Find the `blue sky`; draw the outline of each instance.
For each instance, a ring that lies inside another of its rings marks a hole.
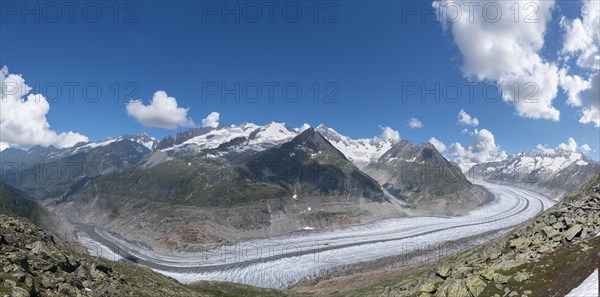
[[[209,14],[207,10],[216,2],[166,1],[132,3],[98,2],[102,14],[95,24],[82,14],[81,6],[75,8],[72,22],[67,18],[68,8],[59,2],[62,15],[53,23],[53,7],[34,6],[35,2],[27,2],[39,13],[40,21],[36,22],[33,15],[21,15],[22,6],[3,7],[0,29],[0,67],[6,64],[10,73],[21,74],[27,83],[51,102],[46,118],[55,132],[74,131],[94,140],[145,131],[159,139],[187,128],[164,129],[144,126],[127,112],[126,103],[135,98],[148,105],[155,91],[162,90],[175,99],[179,107],[190,108],[187,114],[198,126],[210,112],[219,112],[221,124],[236,124],[246,122],[265,123],[272,120],[286,123],[295,128],[307,122],[313,126],[323,123],[352,138],[366,138],[381,134],[380,126],[388,126],[400,132],[400,137],[418,143],[427,142],[432,136],[448,145],[456,141],[465,147],[476,142],[475,129],[493,132],[496,145],[508,154],[523,150],[534,150],[539,143],[554,147],[572,137],[579,145],[588,144],[591,150],[588,154],[597,160],[600,149],[599,129],[592,123],[579,123],[584,106],[568,105],[567,95],[559,88],[551,105],[561,113],[558,121],[519,114],[514,104],[499,100],[482,100],[482,86],[475,87],[475,96],[470,99],[463,84],[470,82],[489,83],[495,79],[480,79],[465,72],[465,54],[455,41],[458,36],[429,14],[424,22],[419,15],[408,14],[406,1],[362,1],[319,3],[319,21],[315,22],[315,1],[297,1],[303,15],[298,22],[292,22],[294,5],[286,20],[281,6],[274,8],[273,23],[268,20],[267,2],[253,2],[261,7],[262,16],[255,24],[244,18],[254,18],[252,6],[241,12],[239,23],[230,14],[224,22],[219,15]],[[581,16],[582,2],[558,1],[552,9],[539,55],[547,61],[569,67],[569,74],[589,78],[596,70],[576,66],[574,60],[558,62],[565,34],[560,22],[563,15],[568,21]],[[212,95],[203,100],[203,87],[216,83],[251,87],[257,82],[263,92],[259,102],[234,102],[232,95],[222,103],[218,95]],[[297,102],[289,102],[276,94],[272,103],[267,99],[265,82],[277,82],[276,93],[287,83],[302,87],[302,95]],[[87,102],[81,93],[86,84],[99,85],[103,94],[95,102]],[[457,84],[462,86],[463,95],[456,103],[445,99],[444,92]],[[457,123],[460,109],[479,119],[477,127]],[[441,88],[421,103],[422,86],[434,88],[437,83]],[[407,123],[413,117],[423,123],[422,128],[410,128]],[[71,101],[67,95],[69,82],[78,83]],[[323,103],[325,95],[335,89],[335,102]],[[314,100],[315,81],[320,89],[319,103]],[[420,87],[414,95],[406,93],[408,85]],[[62,96],[56,97],[54,85],[61,85]],[[114,99],[115,86],[120,88],[118,103]],[[229,1],[230,8],[241,2]]]

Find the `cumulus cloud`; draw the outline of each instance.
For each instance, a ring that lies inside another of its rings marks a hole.
[[[494,160],[494,161],[498,162],[503,160],[507,158],[508,156],[506,152],[505,151],[501,151],[496,157]]]
[[[460,124],[468,125],[473,126],[478,126],[479,124],[479,120],[475,117],[473,117],[463,110],[461,109],[459,112],[458,116],[458,120]]]
[[[600,25],[600,7],[597,0],[583,0],[582,5],[581,17],[570,21],[565,19],[561,19],[561,24],[565,31],[565,37],[562,52],[571,57],[577,57],[576,61],[577,65],[583,68],[600,69],[600,35],[599,31]]]
[[[452,143],[449,148],[450,154],[454,156],[456,161],[460,163],[478,163],[499,160],[506,157],[506,153],[500,150],[500,147],[496,145],[494,136],[488,129],[480,129],[482,130],[475,129],[471,134],[477,140],[466,148],[457,142]]]
[[[411,128],[422,128],[423,126],[423,125],[421,121],[415,118],[411,118],[408,123],[408,126]]]
[[[516,2],[504,1],[493,2],[497,9],[491,8],[487,5],[475,5],[469,0],[438,0],[433,2],[434,7],[441,17],[444,28],[450,31],[463,59],[462,72],[466,77],[482,81],[491,81],[497,83],[502,91],[502,97],[504,101],[512,103],[520,116],[535,119],[559,120],[560,112],[552,104],[557,93],[558,83],[558,67],[553,63],[544,60],[539,53],[543,47],[546,26],[551,17],[551,12],[555,4],[553,0],[521,1]],[[515,13],[499,13],[495,16],[494,11],[508,12],[515,9],[514,3],[518,3],[517,8],[520,16],[528,16],[533,12],[536,20],[528,22],[514,22]],[[458,10],[461,17],[455,17],[447,11]]]
[[[586,81],[577,75],[571,75],[567,74],[567,70],[563,68],[559,72],[559,83],[562,89],[566,92],[568,96],[567,103],[572,106],[582,106],[582,101],[580,93],[585,90],[589,89],[591,85],[590,81]]]
[[[6,149],[11,147],[12,146],[8,143],[2,142],[0,142],[0,151],[2,151]]]
[[[0,84],[1,88],[0,97],[0,150],[15,146],[26,148],[35,145],[39,145],[46,146],[53,145],[60,148],[70,147],[80,142],[88,142],[88,137],[71,131],[67,132],[58,133],[51,129],[50,125],[46,117],[50,109],[50,105],[44,96],[40,94],[30,94],[32,88],[26,84],[24,78],[20,75],[10,74],[8,68],[5,66],[0,69]]]
[[[179,107],[175,97],[169,97],[165,91],[157,91],[153,96],[152,100],[149,105],[144,105],[141,100],[132,100],[128,102],[126,107],[128,115],[132,116],[134,118],[140,123],[145,126],[171,129],[179,127],[191,127],[195,125],[192,119],[187,116],[188,108]]]
[[[585,154],[589,153],[591,150],[590,145],[586,144],[579,146],[574,138],[569,137],[566,143],[561,143],[555,148],[551,148],[546,145],[538,144],[536,148],[538,152],[553,154],[557,152],[575,152],[579,151]]]
[[[561,87],[563,87],[569,96],[568,103],[573,106],[581,107],[581,115],[579,122],[584,124],[593,123],[596,127],[600,127],[600,29],[600,6],[596,0],[582,0],[581,17],[571,20],[561,19],[561,25],[565,31],[565,36],[562,50],[564,61],[572,57],[576,58],[576,62],[577,66],[583,69],[592,71],[592,73],[587,81],[576,75],[568,76],[563,74],[564,78],[561,78]]]
[[[301,133],[310,128],[312,127],[309,124],[305,123],[303,125],[297,128],[295,128],[295,131],[299,132],[300,133]]]
[[[446,146],[443,142],[439,140],[434,137],[432,137],[429,139],[429,143],[430,143],[441,153],[445,151],[446,150]]]
[[[591,88],[585,92],[584,92],[582,100],[582,114],[579,120],[579,122],[584,124],[591,123],[600,128],[600,72],[597,72],[591,79]]]
[[[581,152],[585,154],[589,153],[591,150],[590,146],[587,144],[583,144],[580,148]]]
[[[386,127],[380,126],[382,130],[382,134],[379,136],[375,138],[380,141],[385,141],[390,140],[395,141],[400,140],[400,135],[398,131],[391,128],[392,127],[384,126]]]
[[[575,140],[571,137],[569,137],[567,141],[567,143],[560,143],[557,148],[559,150],[565,151],[568,152],[575,152],[577,148],[577,144]]]
[[[536,147],[537,151],[542,153],[553,154],[555,153],[555,149],[551,148],[550,148],[546,145],[538,144]]]
[[[217,128],[219,124],[220,113],[216,112],[211,112],[207,117],[202,120],[202,126],[204,127],[208,127]]]

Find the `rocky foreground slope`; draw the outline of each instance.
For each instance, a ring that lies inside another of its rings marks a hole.
[[[596,236],[600,231],[600,176],[599,174],[577,192],[518,228],[484,245],[441,261],[431,267],[404,277],[400,280],[390,281],[380,286],[379,292],[374,291],[360,292],[360,296],[466,296],[563,296],[580,283],[597,268],[596,255],[600,250],[600,237]]]
[[[0,184],[0,297],[52,296],[200,296],[286,296],[286,292],[256,288],[232,283],[201,282],[185,286],[172,279],[140,266],[127,263],[110,261],[84,254],[82,247],[60,234],[47,229],[54,230],[57,226],[53,216],[33,201],[10,186]]]
[[[78,252],[55,235],[23,219],[0,214],[0,296],[24,297],[37,296],[173,296],[286,296],[285,292],[250,287],[236,284],[205,282],[185,286],[172,279],[154,272],[149,269],[136,265],[105,260],[101,258],[93,257]]]
[[[175,281],[152,273],[146,269],[132,266],[126,268],[128,272],[124,273],[124,264],[113,263],[70,251],[64,246],[60,244],[58,238],[29,223],[16,218],[0,214],[1,240],[0,250],[2,254],[0,258],[0,265],[2,273],[0,279],[0,292],[5,296],[99,296],[106,295],[137,296],[141,295],[158,296],[162,294],[171,295],[185,292],[193,296],[193,292],[182,287]],[[120,268],[114,269],[115,264]]]

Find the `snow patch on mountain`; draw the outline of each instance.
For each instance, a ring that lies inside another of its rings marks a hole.
[[[108,138],[104,140],[100,141],[87,143],[79,146],[75,146],[71,151],[70,149],[70,154],[88,151],[93,149],[110,145],[110,144],[122,141],[131,141],[139,144],[145,147],[151,151],[155,148],[158,142],[155,138],[149,136],[145,133],[138,135],[126,135],[116,138]]]
[[[389,150],[396,141],[392,139],[384,139],[376,137],[368,139],[352,139],[346,136],[339,134],[336,130],[327,127],[322,124],[314,129],[321,134],[325,138],[337,149],[341,152],[351,161],[356,164],[363,164],[375,161],[380,158],[383,154]]]
[[[486,171],[498,170],[506,174],[517,172],[531,172],[535,170],[556,173],[568,167],[573,164],[584,166],[590,164],[591,161],[582,154],[574,152],[540,153],[521,152],[507,158],[501,162],[491,162],[486,169]]]
[[[579,152],[561,150],[557,150],[552,152],[547,151],[527,152],[521,152],[508,157],[504,160],[477,164],[471,167],[466,175],[470,178],[481,178],[499,183],[508,184],[514,184],[546,195],[555,199],[560,199],[577,188],[584,182],[600,172],[600,163],[597,162]]]
[[[253,132],[250,136],[247,144],[245,149],[251,149],[257,151],[264,150],[290,140],[295,137],[300,133],[286,126],[285,123],[280,123],[272,122],[253,131]]]
[[[205,150],[215,149],[222,145],[226,144],[237,139],[241,140],[239,144],[233,146],[231,151],[240,152],[251,150],[256,151],[261,151],[278,145],[290,140],[300,133],[288,127],[283,123],[272,122],[262,126],[251,123],[246,123],[239,125],[222,126],[212,129],[205,133],[191,138],[179,144],[161,150],[167,152],[171,151],[176,152],[186,151],[199,152]]]

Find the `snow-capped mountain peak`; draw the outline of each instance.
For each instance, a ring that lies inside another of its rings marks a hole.
[[[553,172],[558,172],[566,168],[572,164],[581,165],[587,165],[592,161],[582,154],[577,152],[558,151],[554,153],[534,152],[521,152],[509,157],[504,161],[499,163],[506,166],[523,171],[528,171],[539,170]]]
[[[266,149],[290,140],[298,135],[299,133],[293,129],[286,126],[285,123],[281,123],[271,122],[264,126],[259,127],[252,132],[249,136],[248,145],[251,149],[258,150]]]
[[[179,153],[184,152],[199,152],[205,150],[211,150],[228,146],[227,152],[235,152],[240,153],[246,151],[259,151],[270,148],[290,140],[299,134],[298,132],[288,127],[283,123],[271,122],[262,126],[251,123],[243,123],[239,125],[221,126],[214,129],[210,129],[179,143],[165,148],[161,148],[162,151]]]
[[[139,135],[124,135],[117,138],[113,138],[109,137],[104,140],[95,142],[91,142],[76,146],[72,153],[75,153],[109,145],[116,142],[125,141],[131,141],[142,145],[151,151],[155,148],[158,142],[155,138],[151,137],[144,132]]]
[[[600,169],[600,163],[597,162],[579,152],[574,152],[559,150],[554,152],[520,152],[510,156],[501,161],[476,164],[469,169],[467,174],[471,177],[476,178],[482,178],[490,181],[511,184],[516,184],[540,192],[557,199],[574,189],[579,184],[578,181],[585,180],[598,173]]]
[[[590,164],[593,162],[590,158],[578,152],[572,152],[559,150],[555,152],[524,152],[522,151],[514,154],[501,161],[492,161],[485,163],[478,164],[476,163],[458,163],[463,172],[467,172],[471,168],[476,165],[485,166],[488,172],[499,170],[505,173],[509,173],[514,171],[525,172],[537,171],[558,172],[573,164],[582,166]]]
[[[391,148],[395,141],[393,140],[384,140],[377,137],[366,139],[352,139],[346,136],[341,135],[337,131],[322,124],[320,124],[314,129],[324,137],[335,147],[339,150],[350,160],[358,165],[363,164],[377,160],[380,157]]]

